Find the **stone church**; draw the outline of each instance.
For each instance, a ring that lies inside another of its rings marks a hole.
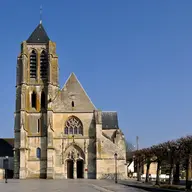
[[[41,22],[32,33],[29,38],[21,43],[21,50],[18,56],[17,61],[16,90],[16,101],[14,135],[14,178],[26,179],[27,178],[46,178],[50,179],[65,178],[88,178],[97,179],[113,177],[117,172],[118,178],[125,178],[126,172],[126,152],[124,136],[118,125],[118,118],[116,112],[105,112],[97,109],[94,105],[77,78],[74,73],[71,73],[64,86],[60,90],[59,81],[59,74],[58,57],[56,53],[56,43],[50,40]]]

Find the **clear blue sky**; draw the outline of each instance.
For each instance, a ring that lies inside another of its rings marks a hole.
[[[81,83],[97,108],[104,110],[113,110],[118,111],[119,117],[119,124],[128,140],[135,144],[135,137],[138,135],[140,139],[140,146],[144,147],[164,141],[177,138],[191,133],[192,129],[192,0],[181,1],[173,0],[144,0],[119,0],[62,0],[58,1],[38,0],[29,1],[23,0],[7,0],[1,2],[0,21],[0,34],[1,50],[0,54],[1,62],[1,106],[0,111],[1,133],[0,137],[13,137],[15,98],[16,65],[17,57],[20,50],[20,43],[28,38],[39,22],[39,8],[42,3],[43,9],[43,24],[50,38],[57,43],[57,52],[59,57],[60,73],[60,84],[62,87],[71,72],[75,72]]]

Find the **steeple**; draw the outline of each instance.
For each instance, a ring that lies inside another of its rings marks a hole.
[[[27,43],[48,43],[50,39],[49,38],[42,24],[42,22],[40,22],[40,23],[33,32],[27,40]]]

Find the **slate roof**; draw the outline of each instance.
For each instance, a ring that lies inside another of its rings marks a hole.
[[[118,125],[118,121],[117,112],[102,112],[102,129],[119,129]]]
[[[49,38],[42,24],[40,23],[32,33],[28,39],[27,38],[27,43],[48,43],[50,39]]]
[[[0,138],[0,157],[4,157],[6,156],[13,157],[14,140],[14,139],[15,138]]]

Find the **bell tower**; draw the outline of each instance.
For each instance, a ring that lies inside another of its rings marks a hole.
[[[41,22],[32,33],[29,38],[21,43],[21,50],[17,60],[16,90],[15,122],[14,131],[15,135],[14,152],[14,178],[27,178],[28,174],[33,170],[29,167],[29,163],[35,162],[40,168],[39,175],[46,178],[47,164],[47,130],[51,115],[50,104],[54,94],[58,91],[59,87],[58,70],[58,58],[56,54],[56,44],[50,40]]]

